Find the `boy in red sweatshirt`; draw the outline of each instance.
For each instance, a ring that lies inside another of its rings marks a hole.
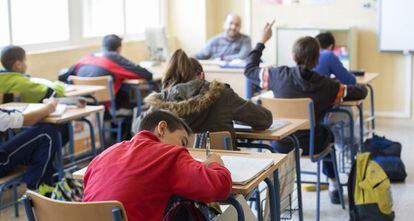
[[[149,113],[142,119],[139,130],[140,132],[130,140],[113,145],[95,158],[89,165],[84,178],[84,202],[97,201],[117,200],[123,203],[126,210],[127,216],[129,221],[148,220],[162,220],[163,213],[170,198],[175,195],[189,199],[206,203],[227,199],[231,191],[232,186],[231,173],[224,167],[221,157],[212,153],[205,163],[193,159],[186,148],[191,130],[183,121],[167,111],[156,110]]]

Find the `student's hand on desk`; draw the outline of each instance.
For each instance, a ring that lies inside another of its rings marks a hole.
[[[273,20],[270,24],[268,23],[267,22],[264,28],[261,42],[261,43],[265,44],[272,36],[272,27],[275,22],[275,20]]]
[[[57,98],[56,100],[54,97],[52,97],[50,98],[44,99],[43,101],[44,105],[45,103],[47,108],[49,112],[50,113],[51,113],[55,111],[58,104]]]
[[[213,153],[209,155],[205,162],[205,163],[208,167],[211,163],[217,163],[221,165],[222,166],[224,166],[224,163],[220,156],[220,155]]]

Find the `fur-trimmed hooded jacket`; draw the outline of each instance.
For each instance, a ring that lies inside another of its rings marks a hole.
[[[261,130],[269,128],[272,123],[272,115],[270,111],[249,101],[247,101],[238,96],[228,85],[216,81],[208,82],[204,80],[194,80],[189,82],[178,84],[170,88],[159,93],[151,93],[144,101],[153,108],[169,110],[185,120],[195,133],[210,131],[230,131],[234,135],[233,121],[237,121],[249,125],[254,129]]]

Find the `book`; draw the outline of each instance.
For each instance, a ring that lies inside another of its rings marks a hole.
[[[273,121],[272,125],[267,129],[271,130],[278,130],[290,124],[291,122],[287,120],[273,120]],[[240,131],[251,131],[253,130],[251,126],[247,125],[238,124],[234,124],[234,126],[235,130]]]
[[[59,117],[63,115],[67,108],[67,105],[63,104],[58,104],[55,111],[52,113],[48,115],[51,117]],[[28,104],[23,111],[23,113],[27,113],[38,110],[38,109],[42,108],[45,104],[42,104],[38,103],[40,104]]]
[[[231,172],[233,184],[239,184],[243,185],[249,182],[258,176],[274,164],[274,160],[270,159],[252,158],[243,157],[229,156],[221,156],[226,168]]]

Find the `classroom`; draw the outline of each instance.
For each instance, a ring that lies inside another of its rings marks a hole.
[[[413,73],[414,33],[413,0],[26,0],[0,0],[0,221],[102,221],[268,221],[293,220],[408,221],[414,204],[412,169],[414,164],[411,160],[414,130]]]

